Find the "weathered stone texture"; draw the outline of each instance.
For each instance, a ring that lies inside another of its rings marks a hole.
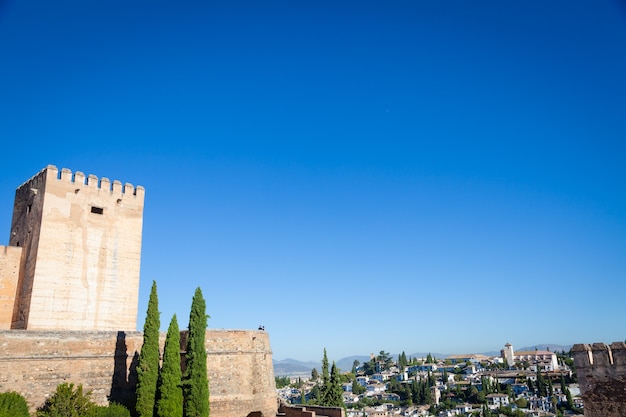
[[[584,405],[585,417],[626,417],[626,345],[622,342],[616,342],[607,347],[604,343],[584,344],[577,344],[573,346],[572,350]]]
[[[22,252],[22,247],[0,246],[0,329],[10,329],[11,327],[18,281],[19,281],[20,263]]]
[[[12,331],[0,331],[0,391],[15,390],[26,397],[31,408],[39,407],[59,384],[66,382],[80,384],[93,392],[93,400],[104,405],[109,399],[128,404],[132,402],[136,379],[134,370],[143,339],[141,332],[34,331]],[[268,334],[261,331],[223,330],[208,330],[206,334],[207,362],[212,417],[245,417],[254,412],[259,412],[266,416],[275,416],[277,408],[271,349]],[[161,334],[161,350],[163,346],[165,334]]]
[[[136,328],[144,196],[143,188],[101,178],[63,169],[60,174],[55,166],[50,165],[16,190],[10,245],[24,247],[23,278],[19,286],[16,313],[11,328],[82,330],[132,330]]]

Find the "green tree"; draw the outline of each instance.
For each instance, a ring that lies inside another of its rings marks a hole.
[[[329,395],[330,387],[330,381],[329,362],[327,356],[327,351],[325,347],[323,352],[322,367],[322,378],[320,390],[320,396],[318,400],[318,405],[325,405]]]
[[[515,399],[515,404],[520,408],[527,408],[528,406],[528,400],[525,398],[520,396],[516,401]]]
[[[548,380],[548,395],[553,397],[554,391],[552,380],[550,377]]]
[[[325,347],[323,352],[322,367],[322,376],[323,382],[327,382],[328,381],[330,376],[329,371],[329,362],[327,356],[327,351]]]
[[[331,369],[330,380],[330,385],[327,391],[327,397],[324,405],[334,407],[344,407],[343,396],[343,392],[340,374],[338,369],[334,361],[333,361]]]
[[[364,375],[372,375],[376,373],[376,361],[375,359],[371,359],[371,360],[364,363],[363,366],[363,371]]]
[[[315,404],[319,403],[318,402],[321,398],[321,391],[319,387],[319,385],[315,384],[317,385],[314,385],[309,394],[310,403]]]
[[[195,292],[192,302],[189,325],[189,329],[186,352],[186,368],[183,380],[184,404],[184,415],[187,417],[208,417],[210,413],[209,400],[209,394],[207,370],[207,358],[205,344],[205,339],[207,324],[206,304],[199,286]]]
[[[567,405],[568,409],[573,410],[576,408],[574,403],[573,400],[571,392],[569,389],[566,389],[566,393]]]
[[[393,360],[389,353],[384,351],[385,350],[381,350],[379,353],[378,357],[375,359],[379,362],[381,370],[388,370],[391,366],[393,362]]]
[[[566,386],[565,379],[563,374],[561,374],[560,377],[560,385],[561,393],[564,394],[565,394]]]
[[[290,378],[286,376],[275,376],[275,382],[276,388],[278,388],[279,389],[287,386],[290,385]]]
[[[316,381],[319,377],[319,373],[316,368],[313,368],[311,372],[311,379],[312,381]]]
[[[137,368],[136,405],[135,407],[138,417],[152,417],[154,414],[157,384],[159,372],[159,362],[160,358],[159,345],[160,315],[158,308],[157,286],[155,281],[153,281],[144,325],[143,342],[140,354]]]
[[[356,375],[358,366],[361,363],[357,360],[354,360],[351,372]]]
[[[107,406],[95,406],[90,409],[85,416],[88,417],[131,417],[130,411],[122,405],[117,403],[111,403]]]
[[[537,365],[537,369],[536,384],[538,394],[543,397],[547,396],[548,392],[548,383],[546,382],[544,377],[539,366],[540,365]]]
[[[90,397],[92,392],[83,392],[82,384],[75,387],[73,383],[64,383],[57,386],[55,393],[47,399],[43,406],[37,412],[37,417],[85,417],[90,410],[95,406]]]
[[[158,417],[183,417],[183,411],[182,372],[180,364],[180,331],[175,313],[171,320],[166,337],[163,357],[163,361],[157,387],[157,392],[156,413]]]
[[[366,390],[366,388],[357,382],[356,377],[354,377],[352,381],[352,390],[353,394],[358,395],[359,395],[365,392]]]
[[[479,403],[478,399],[479,397],[479,392],[476,386],[475,385],[471,385],[469,389],[466,392],[466,398],[467,402],[474,403]]]
[[[28,406],[26,400],[23,396],[16,392],[4,392],[0,394],[0,417],[29,417],[29,411]]]
[[[405,352],[403,351],[399,356],[398,366],[401,372],[403,372],[408,365],[408,361]]]

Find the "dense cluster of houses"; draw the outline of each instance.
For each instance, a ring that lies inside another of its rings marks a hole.
[[[576,384],[567,384],[570,399],[559,383],[562,376],[570,379],[573,373],[565,363],[559,363],[556,353],[545,350],[523,351],[516,352],[507,342],[499,357],[490,357],[479,354],[453,355],[428,363],[423,360],[400,369],[397,365],[376,367],[376,373],[368,375],[357,374],[353,381],[343,384],[343,398],[346,405],[346,416],[350,417],[431,416],[447,417],[458,416],[480,416],[486,414],[485,407],[496,417],[503,406],[529,417],[557,417],[557,405],[573,401],[576,407],[582,408],[582,402],[579,396],[580,392]],[[435,381],[434,386],[430,386],[431,404],[415,405],[401,404],[400,395],[389,390],[390,386],[419,383],[427,378]],[[507,388],[484,395],[485,404],[473,404],[458,401],[455,394],[474,388],[481,392],[484,383]],[[306,396],[314,389],[315,381],[305,381],[300,388],[287,387],[279,391],[279,395],[285,402],[302,403],[302,393]],[[540,396],[529,390],[529,380],[535,382],[539,373],[548,380],[552,382],[550,395]],[[455,405],[444,410],[437,406],[444,402]],[[573,416],[580,414],[566,410],[566,415]],[[358,390],[353,389],[353,384],[358,384],[363,388]],[[364,402],[371,405],[360,407]]]

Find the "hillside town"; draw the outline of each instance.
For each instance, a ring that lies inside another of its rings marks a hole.
[[[341,401],[347,417],[435,416],[440,417],[465,416],[498,417],[502,416],[523,417],[570,417],[583,415],[583,404],[581,399],[573,360],[568,352],[553,352],[549,350],[532,350],[516,351],[508,342],[501,351],[500,356],[488,356],[481,354],[460,354],[439,358],[428,355],[424,358],[407,358],[404,352],[393,359],[389,353],[382,351],[377,355],[372,354],[369,361],[362,363],[355,361],[351,371],[334,375],[329,372],[325,351],[321,376],[315,368],[307,378],[289,378],[276,376],[279,399],[287,404],[330,405],[325,403],[325,385],[334,383],[341,386]]]

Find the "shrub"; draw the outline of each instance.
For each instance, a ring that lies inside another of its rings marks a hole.
[[[0,417],[29,417],[29,412],[27,402],[23,396],[16,392],[5,392],[0,394]]]
[[[73,383],[63,383],[58,386],[55,393],[51,397],[47,399],[44,405],[37,412],[37,417],[85,417],[90,410],[95,406],[90,397],[91,391],[84,393],[82,385],[75,387]]]
[[[120,404],[116,403],[112,403],[107,406],[95,406],[87,412],[86,417],[129,417],[131,416],[130,412],[127,408]]]

